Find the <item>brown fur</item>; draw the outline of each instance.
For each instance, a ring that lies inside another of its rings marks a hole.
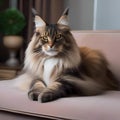
[[[118,89],[118,83],[115,77],[111,71],[110,71],[108,67],[109,65],[106,59],[102,53],[100,51],[91,49],[86,47],[81,47],[80,50],[82,61],[82,68],[83,74],[85,71],[86,75],[87,75],[93,78],[97,81],[101,83],[102,84],[106,85],[106,88],[111,89]],[[102,79],[104,80],[101,80]]]

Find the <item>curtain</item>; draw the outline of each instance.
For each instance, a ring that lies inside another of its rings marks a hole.
[[[43,20],[44,20],[48,23],[56,23],[59,18],[61,15],[63,11],[64,7],[64,0],[18,0],[18,9],[24,14],[26,18],[27,24],[24,30],[23,35],[25,39],[25,44],[27,44],[31,39],[33,32],[34,27],[33,18],[31,10],[33,8],[35,8]]]

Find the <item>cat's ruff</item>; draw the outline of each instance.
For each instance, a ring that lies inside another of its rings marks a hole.
[[[54,75],[58,73],[57,72],[59,68],[60,64],[59,66],[60,62],[59,63],[60,60],[53,58],[48,58],[50,59],[46,59],[44,63],[43,77],[43,80],[47,86],[50,85],[51,81],[52,83],[52,76]],[[53,74],[53,75],[52,75],[52,74]]]

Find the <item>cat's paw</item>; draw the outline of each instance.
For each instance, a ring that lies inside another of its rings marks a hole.
[[[58,99],[58,97],[54,92],[50,91],[46,91],[42,93],[38,96],[38,101],[43,103],[52,101]]]
[[[35,90],[31,90],[28,92],[28,96],[30,100],[37,101],[38,99],[38,97],[40,93],[40,91]]]

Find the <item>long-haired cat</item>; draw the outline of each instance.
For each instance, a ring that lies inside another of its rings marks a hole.
[[[107,90],[118,90],[118,83],[112,73],[108,68],[108,64],[105,58],[99,51],[90,49],[91,48],[83,47],[79,48],[76,43],[75,40],[70,31],[70,27],[68,25],[68,9],[66,9],[56,24],[46,24],[40,17],[34,9],[33,12],[35,15],[35,32],[30,42],[26,51],[25,62],[24,71],[25,69],[27,73],[32,75],[34,79],[33,80],[30,86],[30,91],[29,89],[28,95],[30,99],[42,102],[47,102],[55,100],[62,97],[73,96],[71,95],[82,96],[87,96],[100,94]]]

